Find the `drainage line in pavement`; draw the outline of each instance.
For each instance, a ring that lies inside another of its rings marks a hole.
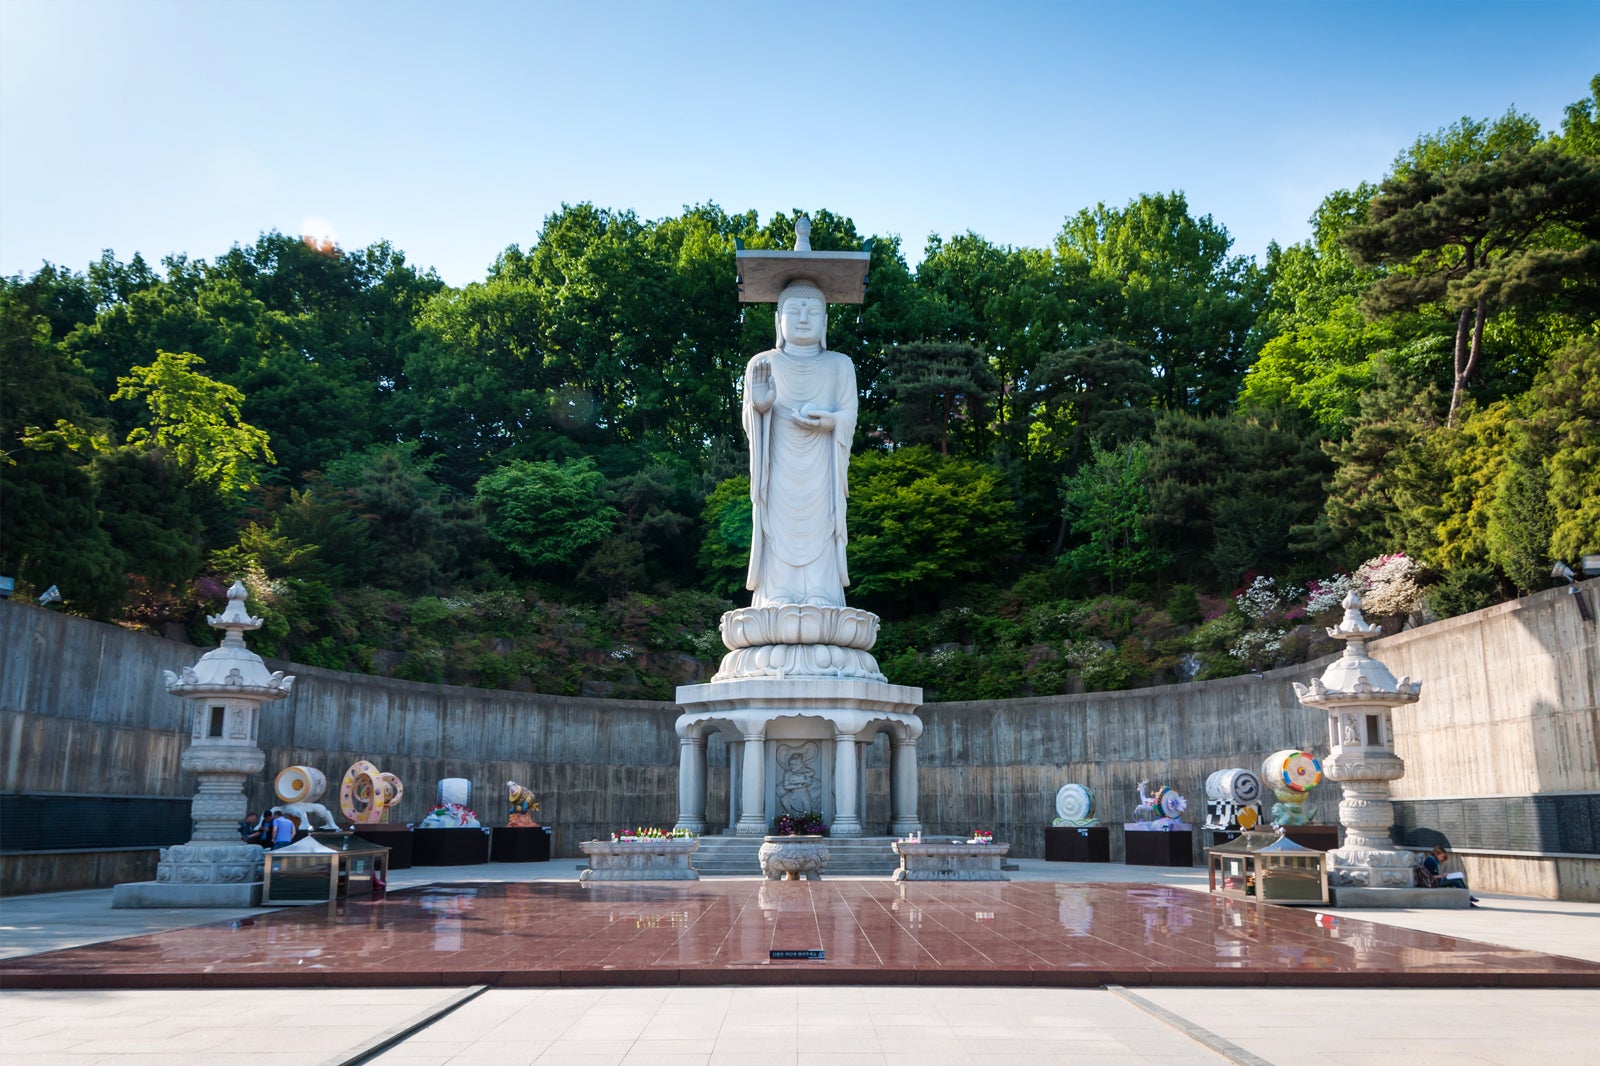
[[[1203,1045],[1223,1056],[1236,1066],[1274,1066],[1271,1062],[1252,1053],[1211,1031],[1119,985],[1105,985],[1107,990]]]
[[[420,1031],[428,1027],[489,990],[489,985],[477,985],[465,989],[439,1006],[426,1011],[412,1020],[369,1039],[348,1052],[328,1060],[323,1066],[361,1066]]]

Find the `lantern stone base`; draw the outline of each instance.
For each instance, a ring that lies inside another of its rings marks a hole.
[[[120,884],[113,889],[112,908],[240,908],[260,906],[264,850],[258,846],[238,843],[192,843],[162,849],[156,881]]]
[[[1347,842],[1345,846],[1328,853],[1330,885],[1390,889],[1415,887],[1417,856],[1411,852],[1394,849],[1363,847]]]
[[[1330,887],[1331,906],[1340,909],[1468,909],[1471,904],[1468,890],[1451,888],[1371,888],[1355,886]]]

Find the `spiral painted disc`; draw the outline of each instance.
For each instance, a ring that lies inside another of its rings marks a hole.
[[[1170,788],[1162,788],[1159,798],[1159,807],[1166,818],[1178,819],[1186,809],[1187,804],[1183,796]]]
[[[1058,816],[1066,822],[1076,822],[1093,817],[1094,803],[1092,794],[1086,786],[1076,783],[1063,785],[1056,795],[1055,805]]]
[[[1245,769],[1235,769],[1228,772],[1223,781],[1224,795],[1238,805],[1254,803],[1262,795],[1262,783],[1257,774]]]

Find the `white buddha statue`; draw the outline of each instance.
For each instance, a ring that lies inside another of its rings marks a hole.
[[[848,462],[857,418],[858,399],[854,369],[849,357],[826,348],[827,309],[824,294],[816,284],[804,279],[790,282],[778,297],[776,348],[754,356],[746,368],[742,421],[749,441],[753,529],[747,587],[752,590],[754,608],[787,604],[844,607],[844,587],[848,585],[846,510]]]

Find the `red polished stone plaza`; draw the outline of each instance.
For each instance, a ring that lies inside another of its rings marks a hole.
[[[1230,985],[1356,987],[1600,987],[1600,964],[1387,926],[1313,910],[1255,905],[1159,885],[1037,882],[914,884],[861,880],[774,882],[750,880],[663,884],[493,883],[422,887],[374,899],[303,907],[0,962],[0,984],[7,988],[136,988],[491,985],[502,986],[833,984],[936,984],[1083,987],[1107,985]],[[771,951],[823,950],[821,960],[773,960]]]

